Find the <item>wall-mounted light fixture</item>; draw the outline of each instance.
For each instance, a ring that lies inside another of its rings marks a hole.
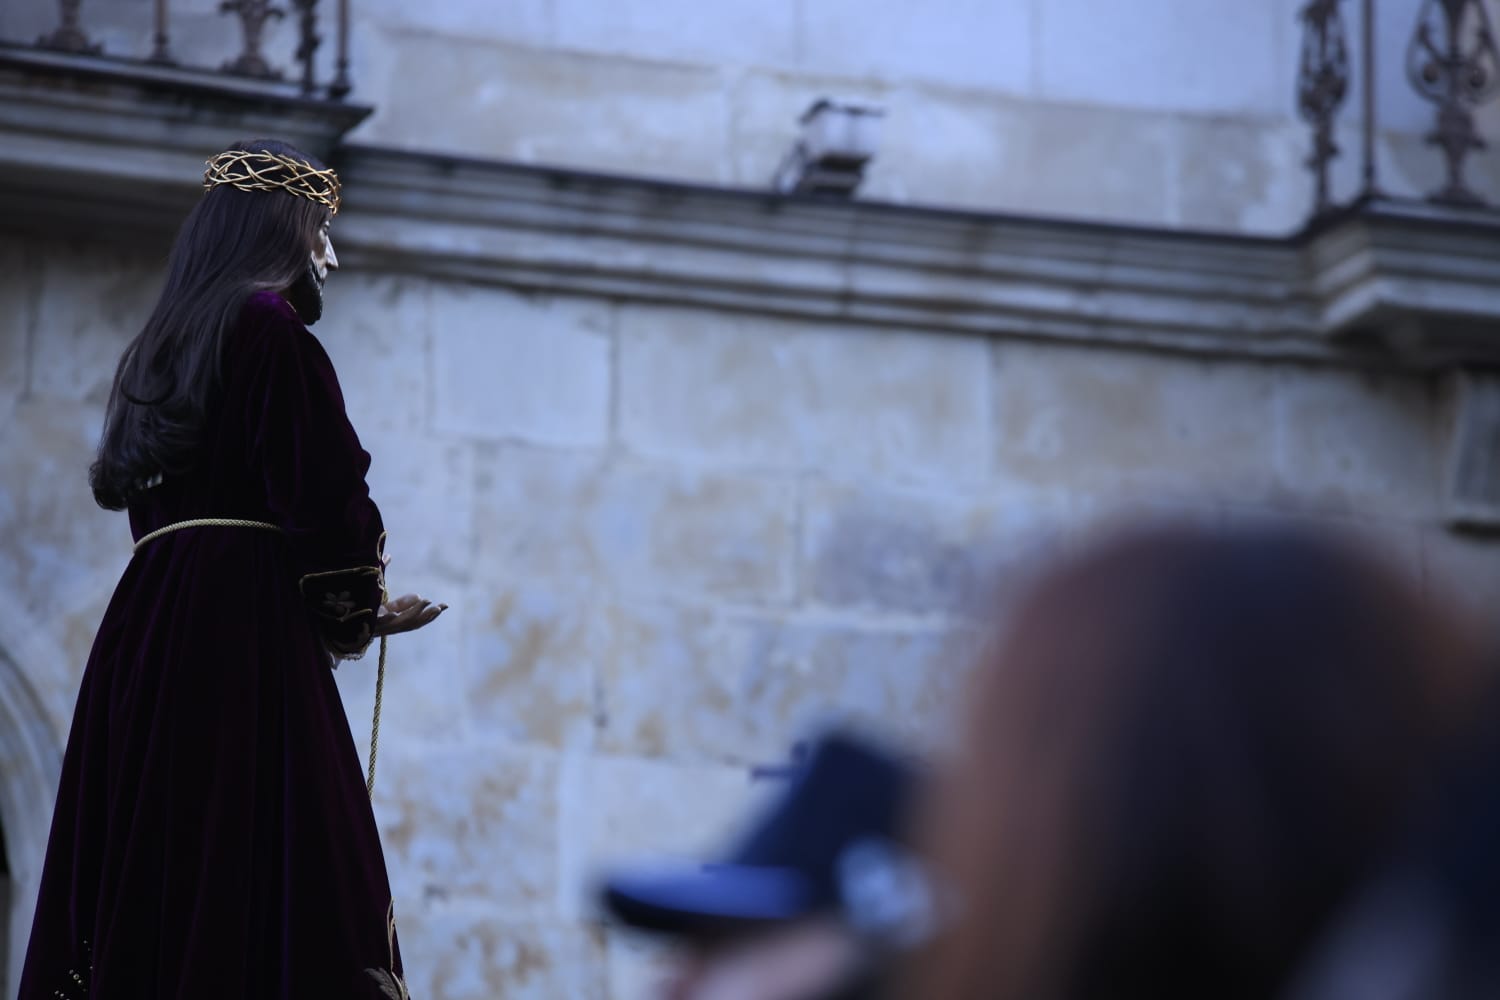
[[[864,169],[878,149],[883,108],[824,98],[815,102],[800,118],[801,131],[797,143],[779,167],[773,180],[773,188],[781,194],[820,194],[851,198],[863,178]]]

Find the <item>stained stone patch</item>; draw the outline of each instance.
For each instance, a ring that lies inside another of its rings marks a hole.
[[[967,665],[963,636],[932,630],[913,631],[862,629],[840,624],[733,617],[689,608],[616,608],[613,619],[614,645],[601,670],[602,719],[600,745],[609,751],[692,761],[712,760],[748,763],[781,758],[794,740],[816,726],[830,722],[860,723],[892,735],[928,740],[949,715],[956,681]]]
[[[398,910],[442,904],[497,907],[512,917],[543,919],[554,912],[558,889],[558,761],[553,753],[473,745],[460,750],[409,751],[395,746],[381,754],[375,804]]]
[[[705,596],[750,603],[783,603],[791,600],[794,547],[795,487],[791,479],[703,470],[609,458],[597,454],[506,446],[481,453],[478,463],[476,578],[488,581],[529,577],[550,585],[557,582],[611,588],[636,596],[653,593]]]
[[[601,931],[581,923],[520,920],[502,910],[440,909],[431,913],[397,914],[408,987],[413,997],[455,1000],[603,1000],[612,995],[606,992],[604,951]]]

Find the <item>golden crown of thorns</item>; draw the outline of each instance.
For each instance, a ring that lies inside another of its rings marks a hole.
[[[340,200],[340,183],[333,169],[317,169],[304,161],[285,155],[269,152],[228,150],[207,161],[203,182],[205,190],[226,184],[245,191],[265,191],[282,190],[326,206],[336,216]]]

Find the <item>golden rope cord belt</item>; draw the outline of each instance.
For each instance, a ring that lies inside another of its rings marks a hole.
[[[225,518],[197,518],[170,524],[149,533],[136,542],[133,548],[133,555],[150,542],[179,530],[200,527],[236,527],[271,531],[281,533],[282,529],[278,525],[252,520]],[[387,636],[383,635],[379,637],[379,653],[367,782],[368,793],[373,798],[384,677],[386,670]],[[389,596],[382,592],[382,601],[387,600]]]

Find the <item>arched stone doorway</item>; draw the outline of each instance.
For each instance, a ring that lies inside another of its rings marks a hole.
[[[15,996],[47,840],[61,765],[61,745],[34,690],[15,661],[0,646],[0,996]]]

